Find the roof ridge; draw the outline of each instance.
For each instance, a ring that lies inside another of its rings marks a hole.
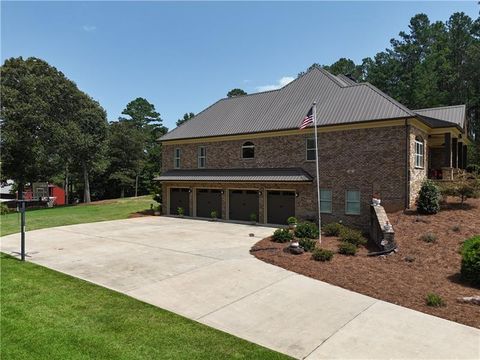
[[[317,68],[318,67],[313,67],[315,68],[310,69],[296,78],[290,82],[277,89],[268,90],[242,95],[231,97],[225,97],[219,100],[227,100],[235,98],[257,95],[279,91],[285,88],[291,84],[298,80],[313,70]]]
[[[333,82],[337,85],[342,88],[347,87],[347,86],[342,84],[340,80],[334,75],[332,74],[328,71],[321,67],[317,66],[316,66],[309,71],[311,71],[314,69],[316,69],[323,73],[325,75]]]
[[[400,103],[370,83],[368,82],[364,82],[358,85],[364,85],[368,87],[374,91],[378,94],[383,97],[394,105],[401,109],[401,110],[406,112],[410,115],[414,115],[413,111],[409,109],[405,106]]]
[[[412,110],[412,111],[416,112],[417,111],[422,111],[438,109],[452,108],[459,107],[466,107],[466,104],[460,104],[456,105],[449,105],[436,107],[424,108]]]
[[[178,126],[177,126],[170,131],[163,135],[158,139],[160,139],[168,134],[170,134],[172,133],[184,125],[189,121],[193,119],[218,103],[224,99],[220,99],[218,100],[209,106],[193,116],[193,117],[184,122]]]

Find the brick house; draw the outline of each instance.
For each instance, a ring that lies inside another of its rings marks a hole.
[[[261,224],[284,224],[289,216],[313,220],[317,218],[317,200],[315,172],[314,128],[298,129],[313,101],[317,101],[318,142],[322,222],[341,221],[347,224],[365,228],[369,223],[369,205],[373,196],[380,197],[387,212],[412,207],[422,181],[428,177],[448,179],[452,177],[455,171],[466,166],[466,147],[469,142],[464,105],[429,109],[410,110],[368,83],[357,83],[345,76],[335,76],[320,68],[314,68],[281,89],[219,100],[185,123],[162,137],[162,174],[156,179],[162,182],[163,210],[165,214],[175,215],[179,206],[183,208],[186,216],[206,218],[215,210],[219,218],[232,221],[249,221],[252,216]]]

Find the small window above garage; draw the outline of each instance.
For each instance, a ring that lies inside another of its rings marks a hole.
[[[251,142],[247,141],[249,142],[245,142],[242,147],[242,158],[245,159],[251,159],[255,157],[255,145]]]

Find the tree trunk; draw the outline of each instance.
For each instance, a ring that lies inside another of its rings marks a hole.
[[[137,173],[135,180],[135,197],[137,197],[138,193],[138,175]]]
[[[89,203],[91,202],[90,193],[89,179],[87,167],[85,163],[83,163],[84,181],[84,203]]]
[[[122,185],[121,190],[121,192],[120,197],[123,198],[124,198],[124,188]]]

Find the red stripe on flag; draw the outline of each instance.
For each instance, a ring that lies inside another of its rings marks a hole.
[[[313,123],[313,115],[305,117],[300,127],[300,129],[303,129],[307,127],[311,124]]]

